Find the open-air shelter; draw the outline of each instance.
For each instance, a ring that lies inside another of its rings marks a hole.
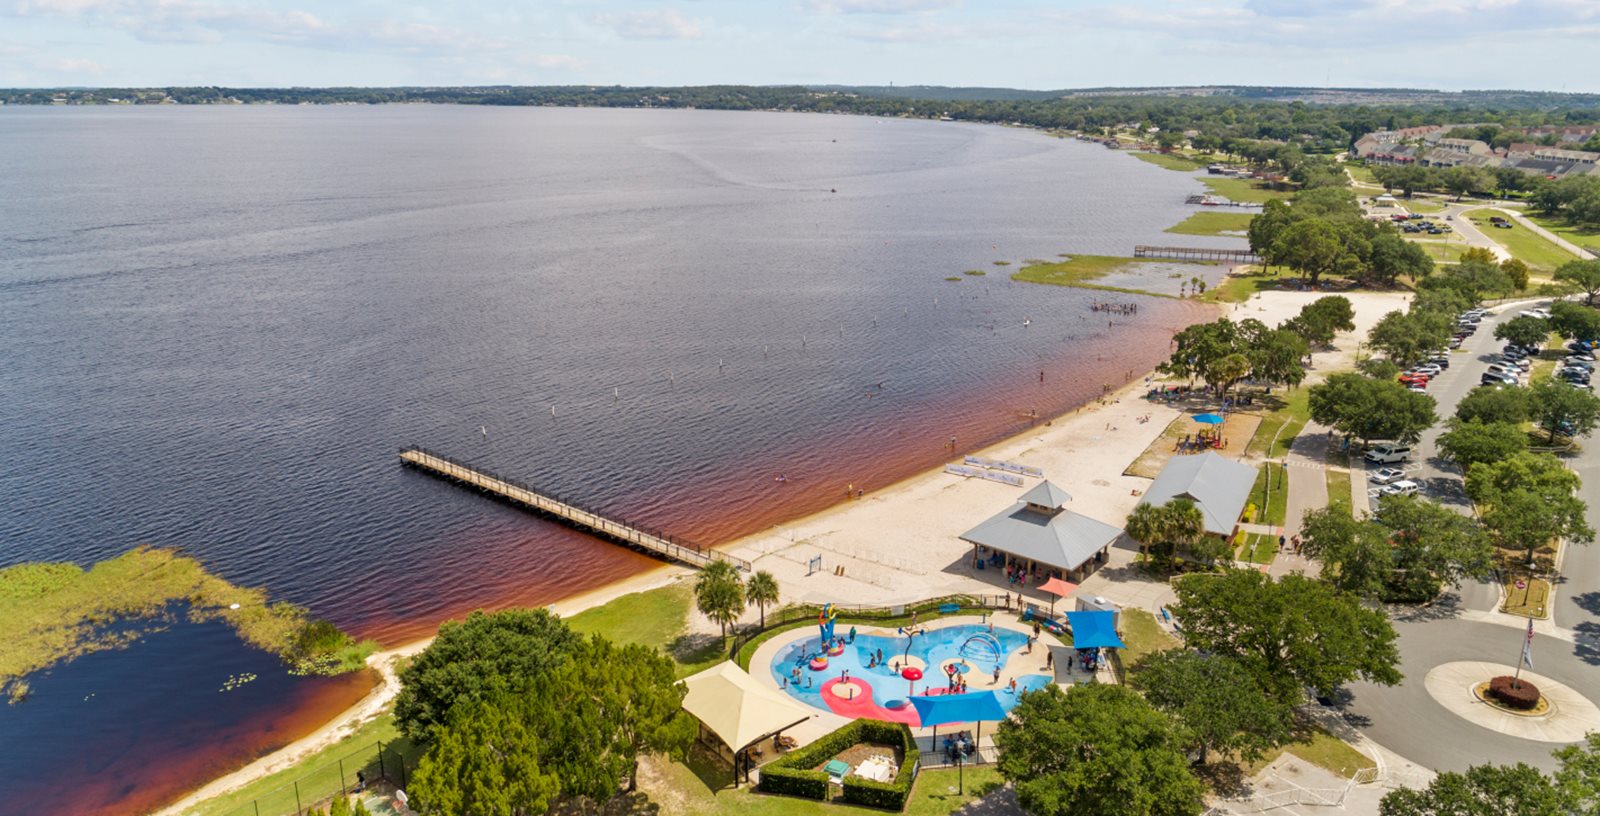
[[[981,740],[981,723],[986,720],[991,721],[1005,720],[1008,715],[994,690],[961,694],[949,694],[929,696],[914,696],[909,699],[916,710],[922,727],[932,727],[936,750],[937,726],[946,724],[975,723],[977,730],[974,746]]]
[[[1023,494],[1012,506],[961,535],[961,539],[973,545],[974,565],[982,565],[984,549],[1003,556],[1006,567],[1021,566],[1031,575],[1058,573],[1063,578],[1076,581],[1086,574],[1091,561],[1102,560],[1111,546],[1122,533],[1120,529],[1066,509],[1065,504],[1072,499],[1068,493],[1049,481],[1044,481]]]
[[[688,690],[681,706],[698,721],[700,738],[705,741],[712,737],[727,750],[733,766],[736,785],[742,772],[748,780],[752,749],[759,751],[758,744],[816,716],[816,711],[775,689],[761,684],[731,661],[726,661],[682,680]]]
[[[1205,533],[1227,538],[1233,535],[1236,525],[1246,505],[1258,475],[1257,468],[1226,458],[1212,450],[1201,454],[1174,456],[1163,468],[1139,502],[1160,507],[1176,497],[1192,501],[1202,513]]]

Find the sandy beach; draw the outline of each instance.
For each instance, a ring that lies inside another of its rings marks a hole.
[[[1013,502],[1035,479],[1020,488],[934,470],[725,547],[778,578],[784,602],[879,605],[909,602],[949,594],[1014,592],[998,573],[978,574],[965,565],[971,549],[957,536]],[[1183,411],[1142,399],[1146,381],[1140,378],[1119,392],[1048,421],[974,454],[1035,467],[1073,496],[1072,510],[1120,527],[1151,479],[1124,475],[1125,468]],[[395,665],[431,644],[431,637],[375,654],[367,661],[381,678],[373,690],[356,705],[316,731],[189,794],[158,812],[161,816],[176,816],[201,801],[227,793],[285,768],[338,741],[385,710],[398,691]],[[1351,366],[1359,339],[1388,311],[1405,308],[1407,293],[1350,293],[1357,330],[1338,337],[1333,350],[1315,353],[1311,374]],[[1135,577],[1118,568],[1133,558],[1130,550],[1114,549],[1110,565],[1091,576],[1079,591],[1106,597],[1123,605],[1154,609],[1171,598],[1166,585]],[[664,565],[645,574],[554,603],[549,607],[560,615],[571,615],[629,593],[665,586],[690,574],[689,569]],[[1255,318],[1273,327],[1325,293],[1268,292],[1218,311],[1234,319]],[[716,625],[691,614],[692,630],[715,633]],[[824,569],[808,576],[808,560],[820,554]],[[1231,454],[1241,454],[1246,440],[1240,439]],[[745,621],[754,622],[757,612],[751,609]]]

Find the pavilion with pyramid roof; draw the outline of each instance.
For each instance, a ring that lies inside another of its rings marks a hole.
[[[974,546],[974,562],[993,562],[996,556],[1002,556],[1005,567],[1022,566],[1042,579],[1057,575],[1068,581],[1077,582],[1091,572],[1095,564],[1103,562],[1109,549],[1122,533],[1121,529],[1067,509],[1065,505],[1073,499],[1065,490],[1047,480],[1024,492],[1011,507],[983,522],[959,537]]]

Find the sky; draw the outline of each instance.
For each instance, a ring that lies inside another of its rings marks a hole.
[[[816,0],[558,0],[417,2],[359,0],[0,0],[0,87],[209,85],[246,86],[845,84],[993,86],[1038,89],[1212,84],[1600,91],[1600,0]]]

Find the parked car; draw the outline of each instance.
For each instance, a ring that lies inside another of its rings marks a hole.
[[[1565,367],[1574,367],[1592,371],[1595,365],[1594,361],[1586,360],[1569,356],[1562,361]]]
[[[1448,343],[1449,348],[1454,349],[1458,349],[1462,345],[1463,337],[1458,335],[1452,338]]]
[[[1450,361],[1448,355],[1439,355],[1429,359],[1428,364],[1435,366],[1443,370],[1450,368]]]
[[[1514,378],[1521,374],[1521,369],[1513,364],[1507,363],[1492,363],[1487,368],[1487,373],[1509,376]]]
[[[1411,446],[1395,443],[1380,443],[1367,450],[1364,456],[1366,461],[1376,464],[1391,464],[1405,461],[1409,456],[1412,450]]]
[[[1518,379],[1510,374],[1500,374],[1492,372],[1485,372],[1479,381],[1482,385],[1505,386],[1514,386],[1519,384]]]
[[[1399,468],[1389,467],[1384,467],[1371,472],[1369,479],[1372,482],[1381,485],[1389,484],[1404,479],[1405,475],[1405,471]]]
[[[1435,377],[1443,371],[1439,366],[1428,364],[1423,364],[1412,369],[1410,373],[1426,375],[1430,378]]]
[[[1510,229],[1512,228],[1512,224],[1508,222],[1493,223],[1494,228]]]
[[[1400,496],[1413,495],[1419,492],[1421,487],[1417,482],[1410,480],[1403,479],[1387,485],[1380,488],[1380,493],[1384,495]]]
[[[1406,373],[1397,376],[1397,381],[1408,386],[1417,385],[1425,387],[1430,379],[1426,374]]]
[[[1594,362],[1596,358],[1594,354],[1588,351],[1570,351],[1568,357],[1570,359],[1574,359],[1586,362]]]
[[[1581,369],[1564,369],[1557,372],[1557,376],[1570,382],[1579,382],[1586,383],[1591,381],[1592,377],[1591,372]]]

